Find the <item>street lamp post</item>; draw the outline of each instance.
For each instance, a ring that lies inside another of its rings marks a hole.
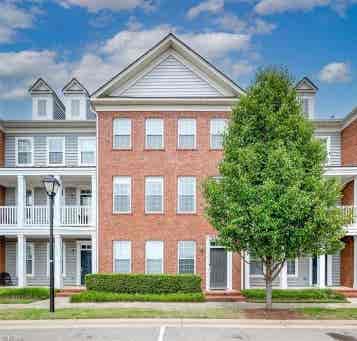
[[[49,245],[50,279],[50,312],[55,312],[55,305],[54,298],[55,300],[54,289],[54,254],[53,235],[53,231],[54,209],[54,199],[56,195],[58,189],[60,185],[59,181],[58,181],[54,176],[50,175],[45,177],[42,181],[48,196],[50,200],[50,228]]]

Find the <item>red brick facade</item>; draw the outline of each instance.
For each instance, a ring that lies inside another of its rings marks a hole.
[[[341,131],[341,153],[342,155],[341,160],[342,166],[357,166],[357,120],[354,121]]]
[[[98,112],[99,132],[99,224],[100,228],[99,241],[99,271],[104,272],[111,272],[113,268],[113,240],[130,240],[132,244],[132,272],[143,273],[145,269],[145,240],[164,240],[164,273],[177,273],[178,241],[183,240],[196,240],[196,272],[201,275],[203,287],[205,287],[206,271],[206,236],[216,235],[216,231],[210,226],[204,216],[204,203],[200,189],[200,184],[205,177],[218,175],[217,166],[221,156],[221,151],[210,150],[210,119],[220,117],[226,117],[228,113],[191,112]],[[197,214],[177,214],[177,180],[178,176],[195,176],[197,180]],[[144,199],[144,182],[146,176],[164,176],[164,214],[145,214]],[[132,214],[113,214],[113,176],[132,176]],[[186,118],[196,118],[197,126],[197,150],[177,150],[177,119]],[[112,150],[113,119],[117,117],[132,118],[132,150]],[[145,150],[145,118],[164,118],[164,150],[160,151]],[[232,284],[233,289],[241,289],[240,261],[239,255],[233,255]]]
[[[353,287],[354,275],[354,242],[353,237],[346,237],[342,239],[345,244],[345,248],[341,251],[341,255],[340,270],[341,276],[340,280],[341,282],[341,286],[349,287]]]

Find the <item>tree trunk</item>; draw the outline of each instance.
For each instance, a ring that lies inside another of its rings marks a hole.
[[[267,276],[266,279],[266,310],[272,310],[272,278],[271,276]]]

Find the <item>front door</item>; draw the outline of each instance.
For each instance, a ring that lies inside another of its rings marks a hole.
[[[80,284],[83,285],[85,284],[85,277],[86,275],[91,273],[92,271],[92,254],[91,245],[89,244],[83,244],[81,245],[80,254]]]
[[[312,258],[312,285],[317,285],[317,277],[318,269],[317,258],[316,256]]]
[[[219,289],[223,290],[227,289],[227,251],[223,248],[214,247],[210,249],[210,289]]]

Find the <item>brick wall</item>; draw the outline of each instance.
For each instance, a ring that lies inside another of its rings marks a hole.
[[[341,278],[341,286],[349,287],[353,287],[354,273],[354,266],[353,262],[354,256],[354,242],[353,237],[348,236],[343,238],[343,242],[345,243],[345,247],[341,252],[341,260],[340,264]]]
[[[342,191],[342,205],[347,205],[345,206],[353,205],[354,203],[354,181],[351,181],[345,185]]]
[[[342,159],[341,157],[342,165],[343,166],[356,166],[357,164],[357,120],[356,120],[351,123],[345,128],[343,130],[341,133],[341,151]]]
[[[132,240],[132,271],[141,273],[145,271],[145,240],[164,240],[164,272],[169,273],[177,273],[177,246],[179,240],[196,240],[196,270],[202,277],[203,286],[205,286],[206,268],[206,236],[217,234],[204,217],[204,203],[199,188],[201,182],[205,177],[218,175],[217,165],[221,157],[221,152],[210,150],[209,135],[209,124],[211,118],[226,117],[227,113],[193,112],[153,112],[145,113],[141,112],[117,113],[104,112],[98,113],[99,122],[99,229],[100,271],[112,272],[113,266],[113,240]],[[197,214],[176,214],[177,176],[197,176]],[[144,207],[144,184],[145,176],[164,176],[164,214],[145,214]],[[112,214],[113,176],[132,176],[132,213],[127,215]],[[177,119],[182,117],[197,118],[197,149],[193,151],[187,151],[177,150]],[[115,117],[124,117],[132,119],[132,150],[128,151],[112,150],[112,122]],[[164,151],[154,151],[144,150],[145,132],[145,118],[159,117],[164,119]],[[233,268],[233,288],[240,289],[240,259],[238,255],[234,255]]]

